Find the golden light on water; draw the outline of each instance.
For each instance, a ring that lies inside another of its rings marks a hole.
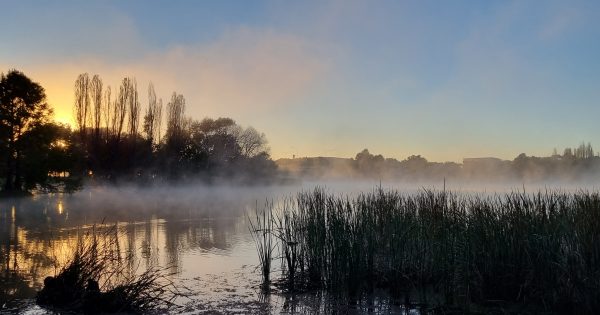
[[[64,212],[63,204],[62,200],[59,200],[57,206],[57,208],[58,214],[62,215]]]

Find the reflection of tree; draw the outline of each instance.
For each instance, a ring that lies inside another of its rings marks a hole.
[[[228,250],[231,246],[229,238],[235,229],[237,219],[202,219],[194,220],[172,221],[165,222],[164,227],[165,239],[168,262],[177,266],[181,263],[179,255],[182,252],[187,252],[200,249],[200,250],[209,251],[216,249],[221,250]]]
[[[0,268],[1,273],[0,286],[1,290],[0,295],[4,294],[7,299],[9,295],[16,297],[26,293],[27,298],[33,296],[34,289],[41,285],[41,279],[48,274],[54,271],[55,260],[52,256],[52,243],[58,241],[53,239],[49,233],[39,233],[39,231],[27,231],[19,225],[19,216],[18,211],[20,202],[16,201],[10,208],[2,209],[2,217],[0,223],[0,256],[3,262]],[[33,234],[33,238],[29,237]]]
[[[16,279],[5,277],[11,273],[19,275],[31,289],[39,289],[44,278],[49,275],[54,275],[71,257],[78,240],[94,230],[101,235],[114,226],[113,220],[124,222],[127,212],[119,217],[100,212],[93,208],[87,209],[84,204],[72,204],[67,197],[54,195],[10,201],[10,207],[0,206],[0,270],[7,280]],[[140,272],[151,266],[171,266],[175,272],[182,272],[182,257],[194,251],[219,251],[231,249],[231,235],[235,233],[239,216],[235,215],[231,218],[210,217],[208,209],[234,209],[242,208],[240,201],[220,202],[215,199],[200,206],[193,210],[188,206],[171,207],[157,206],[156,215],[151,216],[146,212],[132,212],[129,223],[121,223],[104,241],[115,245],[114,250],[120,253],[128,272]],[[107,223],[92,225],[102,221],[103,217],[107,218]]]

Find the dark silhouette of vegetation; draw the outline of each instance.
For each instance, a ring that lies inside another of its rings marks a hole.
[[[176,297],[182,294],[168,278],[173,274],[165,269],[150,268],[138,275],[130,275],[127,266],[132,257],[124,257],[119,250],[117,235],[116,226],[102,233],[96,233],[95,229],[89,234],[85,235],[80,239],[76,250],[71,260],[60,271],[56,276],[49,276],[44,279],[44,287],[37,293],[36,303],[42,306],[59,310],[83,313],[145,313],[159,309],[164,310],[174,306],[173,301]]]
[[[77,159],[75,152],[69,150],[72,139],[68,128],[51,121],[52,111],[47,104],[44,89],[39,85],[17,70],[11,70],[6,74],[1,74],[0,82],[0,165],[3,194],[21,194],[36,188],[41,189],[53,189],[61,185],[68,188],[76,184],[71,181],[66,180],[64,175],[70,172]]]
[[[600,310],[600,245],[596,240],[600,224],[600,194],[587,192],[565,193],[548,191],[531,194],[516,192],[492,196],[464,195],[443,191],[425,190],[408,195],[395,191],[385,191],[380,187],[370,193],[365,193],[353,198],[332,195],[319,188],[298,194],[296,198],[283,203],[279,208],[268,210],[276,214],[271,216],[273,229],[254,229],[282,239],[279,256],[286,259],[287,285],[323,288],[356,300],[376,288],[385,288],[402,303],[413,304],[418,303],[445,309],[458,309],[460,313],[485,309],[492,306],[531,312],[550,311],[567,314],[597,314]],[[264,247],[266,237],[255,238],[258,248]]]
[[[401,161],[394,159],[372,154],[366,149],[358,153],[355,158],[329,158],[325,157],[286,159],[276,161],[280,169],[298,177],[331,179],[375,179],[402,180],[412,182],[416,180],[441,182],[444,178],[449,179],[469,181],[486,181],[499,182],[506,181],[529,182],[542,182],[551,181],[572,182],[597,179],[600,175],[600,157],[594,154],[591,144],[582,144],[577,147],[564,149],[564,155],[560,155],[555,152],[551,156],[545,157],[528,156],[523,153],[519,155],[512,161],[489,157],[485,158],[464,158],[462,164],[451,162],[431,162],[419,155],[412,155]]]
[[[148,103],[145,107],[140,102],[136,78],[124,77],[114,95],[110,86],[105,85],[99,75],[80,74],[75,81],[74,89],[75,100],[73,110],[75,129],[52,122],[52,112],[47,104],[43,88],[18,71],[12,70],[0,78],[0,182],[3,194],[13,195],[33,191],[69,191],[80,187],[82,180],[103,181],[127,181],[148,184],[167,182],[199,180],[210,182],[224,180],[245,183],[268,182],[280,179],[285,172],[296,177],[323,178],[360,178],[406,180],[406,181],[455,179],[462,180],[497,180],[536,181],[559,180],[577,181],[595,179],[600,173],[600,160],[589,143],[566,149],[560,156],[556,149],[550,157],[530,157],[522,153],[511,162],[493,158],[472,158],[463,160],[463,164],[430,162],[420,155],[412,155],[402,161],[371,154],[366,148],[352,159],[334,158],[311,158],[271,160],[265,135],[251,127],[243,128],[230,118],[207,118],[196,120],[186,115],[186,101],[183,95],[173,92],[164,109],[152,83],[148,87]]]
[[[75,129],[51,122],[52,111],[48,106],[43,88],[16,70],[12,70],[6,75],[2,75],[0,83],[0,181],[3,193],[10,195],[32,191],[56,190],[69,191],[77,188],[84,179],[99,181],[135,181],[148,184],[164,181],[194,180],[199,179],[209,182],[217,180],[233,180],[244,183],[266,182],[276,178],[277,167],[270,157],[266,137],[251,127],[243,128],[230,118],[195,120],[185,115],[186,102],[184,96],[174,92],[163,115],[162,99],[157,99],[154,87],[151,83],[148,88],[148,105],[144,111],[139,99],[136,78],[124,77],[114,97],[110,86],[105,86],[100,76],[85,73],[78,76],[74,85],[75,100],[73,110]],[[162,137],[163,117],[166,117],[166,129]]]
[[[185,115],[186,101],[183,95],[174,92],[166,106],[165,119],[166,131],[161,138],[163,112],[162,99],[158,99],[153,85],[148,86],[148,104],[141,117],[142,107],[139,101],[136,78],[124,78],[119,89],[116,99],[112,99],[110,85],[103,91],[103,83],[96,74],[90,82],[88,73],[78,76],[75,86],[75,113],[79,145],[84,153],[86,160],[80,176],[91,176],[96,180],[129,180],[144,182],[174,181],[200,179],[207,181],[220,180],[238,180],[244,182],[267,181],[275,177],[277,169],[275,164],[270,158],[266,138],[252,127],[242,128],[232,118],[205,119],[198,121]],[[85,109],[93,102],[94,111]]]

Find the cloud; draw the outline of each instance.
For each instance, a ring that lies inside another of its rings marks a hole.
[[[325,58],[318,53],[318,47],[303,38],[266,29],[239,28],[225,33],[215,41],[200,45],[178,45],[162,51],[141,52],[138,58],[125,61],[89,54],[65,57],[63,61],[50,63],[35,63],[27,62],[1,65],[2,69],[17,68],[45,87],[51,104],[55,107],[58,118],[64,121],[70,113],[73,102],[73,83],[79,73],[86,72],[99,75],[103,78],[105,86],[112,85],[113,94],[123,76],[136,76],[142,101],[146,100],[147,82],[153,82],[159,95],[165,104],[174,90],[186,97],[188,114],[197,119],[207,116],[229,115],[235,117],[249,112],[266,111],[292,103],[318,85],[327,73],[329,66]]]
[[[194,103],[203,108],[226,108],[230,110],[248,111],[263,110],[285,105],[310,90],[322,78],[328,67],[310,43],[303,39],[292,35],[278,33],[271,30],[256,30],[243,28],[233,32],[226,33],[217,41],[206,46],[182,46],[174,47],[164,54],[152,54],[146,59],[139,70],[153,72],[155,77],[167,76],[186,95],[193,96]]]

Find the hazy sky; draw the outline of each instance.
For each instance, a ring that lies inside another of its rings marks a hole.
[[[244,126],[251,125],[268,136],[273,158],[297,156],[353,156],[362,149],[400,159],[418,153],[433,161],[461,161],[463,157],[494,156],[511,159],[522,152],[534,155],[549,155],[555,146],[560,150],[588,140],[600,150],[600,1],[244,1],[139,1],[1,1],[0,38],[0,71],[16,68],[44,86],[59,121],[71,121],[74,82],[80,72],[98,73],[114,90],[123,76],[135,76],[145,106],[148,82],[152,81],[165,104],[174,90],[186,96],[187,114],[195,118],[229,116]]]

